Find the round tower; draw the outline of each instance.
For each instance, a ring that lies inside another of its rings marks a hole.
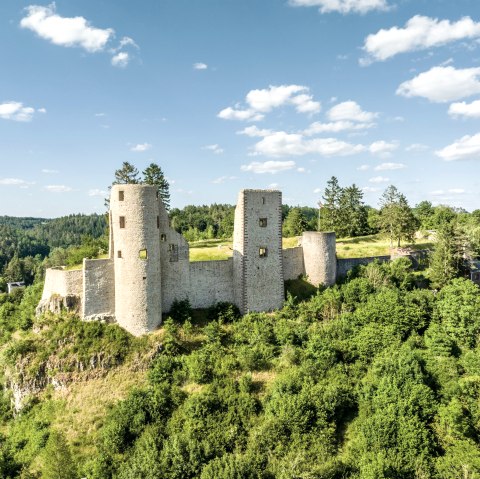
[[[336,238],[334,232],[304,232],[302,236],[302,242],[305,270],[307,276],[310,283],[316,286],[322,285],[329,286],[335,284],[337,271],[336,252]]]
[[[115,274],[115,314],[118,324],[136,336],[153,330],[160,325],[162,316],[161,299],[161,275],[160,252],[159,219],[159,209],[157,195],[157,187],[153,186],[130,184],[112,186],[110,201],[111,235],[111,257],[113,257]]]

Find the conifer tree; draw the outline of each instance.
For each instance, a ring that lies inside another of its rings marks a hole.
[[[324,202],[320,206],[320,210],[319,229],[322,231],[336,231],[338,228],[340,217],[340,201],[342,194],[342,189],[339,184],[338,179],[333,175],[327,183],[323,197]]]
[[[77,479],[77,474],[76,470],[69,447],[62,433],[53,430],[50,434],[44,449],[44,464],[42,470],[42,479]]]
[[[115,179],[112,185],[123,184],[139,184],[140,182],[138,175],[139,173],[137,168],[128,162],[123,162],[122,166],[123,167],[115,171]]]
[[[154,185],[158,187],[159,196],[160,196],[167,211],[170,209],[170,201],[169,184],[165,177],[163,172],[161,168],[155,163],[151,163],[143,172],[144,178],[142,183],[149,185]]]

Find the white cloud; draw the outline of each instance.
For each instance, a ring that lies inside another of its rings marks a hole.
[[[388,142],[381,140],[372,143],[369,147],[369,151],[373,154],[382,157],[387,157],[391,156],[391,153],[396,150],[400,145],[396,142]]]
[[[366,123],[371,122],[377,117],[378,117],[378,113],[362,111],[361,107],[354,101],[349,100],[338,104],[333,107],[329,110],[327,114],[328,118],[332,121],[338,121],[347,120]]]
[[[370,165],[364,164],[362,165],[360,165],[357,169],[357,170],[362,171],[366,171],[370,169]]]
[[[105,117],[106,115],[106,113],[100,112],[102,113],[97,113],[93,116],[98,117]]]
[[[313,114],[319,112],[321,108],[320,103],[313,100],[313,96],[309,94],[309,88],[301,85],[286,85],[274,86],[270,85],[269,88],[252,90],[247,93],[245,100],[249,107],[245,108],[241,108],[237,104],[235,108],[229,107],[220,111],[217,116],[223,119],[230,119],[248,121],[258,121],[264,119],[264,114],[269,112],[276,108],[287,105],[291,105],[295,106],[296,111],[300,113]]]
[[[336,121],[328,123],[315,122],[310,125],[303,133],[308,136],[319,134],[327,132],[332,133],[336,133],[344,131],[353,130],[359,130],[368,129],[374,127],[376,123],[355,123],[351,121]]]
[[[268,173],[273,174],[293,169],[296,165],[294,161],[270,161],[272,160],[264,162],[251,162],[250,164],[241,166],[241,170],[247,172],[252,172],[257,174],[261,174]]]
[[[131,151],[136,152],[144,152],[151,149],[152,147],[152,145],[148,143],[144,143],[142,144],[138,144],[130,148]]]
[[[413,97],[417,96],[426,98],[432,102],[446,102],[468,97],[480,93],[480,82],[478,78],[480,75],[480,68],[456,69],[451,66],[442,67],[438,66],[422,73],[410,80],[402,83],[397,89],[396,94],[408,97]]]
[[[107,43],[114,35],[114,30],[110,28],[104,29],[97,28],[90,26],[88,21],[83,17],[78,16],[69,18],[59,16],[56,12],[55,2],[47,6],[43,6],[33,5],[26,8],[27,15],[20,22],[21,27],[31,30],[41,37],[57,45],[68,47],[80,47],[90,52],[95,52],[104,49]]]
[[[251,109],[241,110],[243,109],[236,109],[228,107],[219,112],[217,116],[222,119],[232,120],[249,121],[259,121],[263,119],[264,115],[257,112]]]
[[[221,154],[225,151],[217,144],[213,144],[211,145],[207,145],[201,148],[204,150],[208,150],[211,151],[215,154]]]
[[[480,159],[480,133],[472,136],[467,135],[442,149],[435,152],[437,156],[446,161],[453,161],[467,159]]]
[[[0,118],[10,120],[24,122],[28,122],[32,120],[35,112],[35,109],[31,107],[26,107],[20,102],[15,102],[11,101],[0,104]]]
[[[58,174],[59,172],[58,170],[52,169],[47,169],[45,168],[41,170],[42,173],[47,174]]]
[[[22,179],[14,178],[0,178],[0,185],[9,186],[18,186],[22,188],[26,188],[29,186],[34,184],[33,182],[29,182]]]
[[[45,114],[47,113],[47,110],[44,108],[40,108],[36,111],[40,113]]]
[[[320,188],[315,188],[313,191],[313,193],[317,194],[322,192],[323,190]]]
[[[374,168],[374,170],[379,171],[397,170],[406,168],[406,165],[401,163],[382,163]]]
[[[458,195],[466,193],[465,189],[459,188],[450,188],[452,189],[444,190],[439,190],[431,191],[430,194],[432,196],[444,196],[445,194],[449,194]]]
[[[303,167],[299,167],[298,169],[297,167],[297,172],[301,173],[305,173],[306,171],[307,170]]]
[[[451,104],[448,111],[449,115],[453,117],[457,117],[462,116],[470,118],[480,118],[480,100],[476,100],[471,103],[461,102]]]
[[[126,52],[120,52],[118,53],[112,57],[111,62],[112,65],[121,68],[125,68],[128,64],[130,60],[130,55]]]
[[[428,146],[420,143],[414,143],[405,148],[405,151],[410,152],[420,152],[428,150],[429,148]]]
[[[107,192],[103,190],[99,189],[90,189],[87,194],[91,197],[103,197],[103,198],[107,196]]]
[[[193,69],[196,70],[204,70],[208,69],[208,65],[204,63],[198,62],[193,64]]]
[[[72,191],[72,188],[64,185],[48,185],[44,187],[44,189],[50,192],[57,193],[63,193]]]
[[[307,154],[319,154],[326,157],[333,156],[344,156],[356,154],[365,150],[364,145],[355,145],[333,138],[326,138],[306,139],[300,134],[289,134],[282,131],[278,131],[266,136],[253,147],[254,154],[258,154],[275,157],[284,156],[299,156]]]
[[[223,176],[212,180],[212,183],[216,184],[220,184],[225,182],[229,180],[235,180],[239,178],[235,176]]]
[[[139,49],[139,47],[133,39],[129,37],[125,36],[120,40],[120,41],[117,51],[127,46],[132,46],[136,48],[137,49]]]
[[[367,53],[368,58],[362,60],[361,63],[368,63],[372,61],[383,61],[401,53],[421,50],[442,45],[459,40],[480,37],[480,23],[476,23],[469,17],[465,17],[455,23],[448,20],[441,20],[420,15],[416,15],[406,22],[404,29],[396,26],[389,29],[381,29],[376,33],[367,36],[364,43],[363,50]]]
[[[242,134],[251,137],[264,137],[269,135],[272,134],[272,130],[268,129],[260,129],[255,125],[251,125],[253,126],[246,127],[242,130],[237,132],[237,134]]]
[[[277,183],[270,183],[267,187],[267,189],[278,189],[280,185]]]
[[[320,12],[323,13],[338,12],[343,14],[354,13],[358,13],[363,14],[373,10],[385,10],[389,8],[386,0],[290,0],[290,5],[295,6],[314,7],[318,7]]]
[[[377,176],[369,179],[369,182],[374,183],[385,183],[390,181],[391,180],[387,177]]]
[[[363,191],[367,193],[372,193],[377,192],[381,190],[380,188],[376,187],[374,187],[366,186],[362,188],[362,192]]]

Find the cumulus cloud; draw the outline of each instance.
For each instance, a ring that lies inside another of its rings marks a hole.
[[[461,102],[454,103],[450,105],[448,112],[450,116],[455,117],[459,117],[461,116],[469,118],[480,118],[480,100],[476,100],[471,103]]]
[[[193,69],[196,70],[204,70],[208,69],[208,65],[204,63],[200,62],[193,64]]]
[[[405,148],[405,151],[410,152],[420,152],[428,150],[429,148],[428,146],[420,143],[415,143],[410,145]]]
[[[107,192],[103,190],[99,189],[90,189],[87,194],[91,197],[100,197],[104,198],[107,196]]]
[[[264,137],[269,135],[272,134],[272,130],[268,129],[260,129],[255,125],[251,125],[253,126],[246,127],[242,130],[237,132],[237,134],[241,134],[244,135],[251,137]]]
[[[217,144],[213,144],[211,145],[207,145],[201,148],[204,150],[208,150],[211,151],[215,154],[221,154],[225,151]]]
[[[247,172],[252,172],[258,174],[262,174],[266,173],[275,174],[284,171],[290,170],[296,167],[295,162],[291,160],[287,161],[274,161],[270,160],[265,162],[251,162],[250,164],[241,166],[241,170]]]
[[[47,174],[58,174],[59,172],[60,171],[53,169],[49,169],[45,168],[41,170],[42,173]]]
[[[412,79],[402,83],[397,89],[396,94],[408,97],[421,97],[426,98],[432,102],[442,103],[468,97],[480,93],[480,82],[478,77],[480,76],[480,68],[455,69],[453,66],[438,66],[420,74]]]
[[[383,140],[373,142],[369,147],[369,150],[372,154],[381,156],[382,157],[389,157],[393,151],[395,151],[400,145],[396,142],[387,142]]]
[[[318,7],[321,13],[325,13],[338,12],[343,14],[356,13],[364,14],[370,11],[377,10],[384,10],[388,9],[388,3],[384,0],[290,0],[289,3],[293,6]]]
[[[458,140],[442,149],[435,152],[436,155],[446,161],[451,161],[473,159],[480,159],[480,133],[472,136],[468,135],[464,136]]]
[[[32,120],[36,110],[33,108],[24,106],[23,103],[11,101],[0,104],[0,118],[8,120],[18,121],[23,122],[28,122]],[[36,111],[43,113],[47,111],[40,111],[41,109]]]
[[[25,180],[17,178],[0,178],[0,185],[9,186],[17,186],[23,188],[28,188],[29,186],[34,184],[33,182],[29,182]]]
[[[62,17],[56,13],[56,9],[55,2],[47,6],[30,5],[26,9],[26,16],[22,18],[20,23],[21,27],[32,31],[42,38],[47,40],[57,45],[68,47],[80,47],[90,52],[95,52],[104,49],[109,40],[114,36],[114,30],[111,28],[103,29],[92,27],[84,17],[79,16],[70,18]]]
[[[130,150],[134,152],[144,152],[151,149],[152,147],[152,145],[148,143],[141,143],[143,144],[138,144],[131,147]]]
[[[369,182],[374,183],[385,183],[390,181],[391,180],[387,177],[380,176],[376,176],[369,179]]]
[[[272,86],[272,85],[265,89],[255,89],[248,92],[245,101],[248,106],[247,108],[243,108],[238,105],[234,108],[228,107],[220,111],[217,116],[222,119],[252,121],[258,121],[263,119],[265,114],[276,108],[286,105],[293,105],[298,113],[313,114],[319,112],[321,108],[320,103],[313,100],[313,96],[309,94],[309,88],[301,85],[288,85]]]
[[[128,64],[130,60],[130,55],[126,52],[120,52],[118,53],[112,57],[111,62],[112,65],[121,68],[125,68]]]
[[[357,167],[358,172],[359,171],[366,171],[370,169],[370,165],[364,164]]]
[[[324,133],[336,133],[344,131],[349,131],[369,129],[375,126],[375,123],[358,123],[351,121],[335,121],[327,123],[316,122],[312,123],[303,133],[308,136]]]
[[[333,138],[324,138],[306,139],[302,134],[290,134],[282,131],[278,131],[266,136],[260,141],[255,144],[253,148],[254,154],[277,157],[284,156],[301,156],[307,154],[318,154],[325,157],[336,156],[347,156],[359,153],[365,150],[365,146],[357,144],[357,145],[349,143]]]
[[[361,63],[365,64],[375,61],[384,61],[398,54],[408,52],[421,50],[439,46],[455,41],[475,38],[480,37],[480,23],[476,23],[469,17],[465,17],[456,22],[450,22],[450,20],[441,20],[420,15],[416,15],[406,22],[404,29],[396,26],[389,29],[381,29],[377,33],[368,35],[364,43],[363,50],[368,54],[367,58],[361,60]]]
[[[359,105],[354,101],[349,100],[338,104],[331,108],[327,113],[328,118],[332,121],[342,121],[342,120],[359,122],[364,123],[372,122],[377,116],[378,118],[378,113],[369,112],[363,111]]]
[[[57,193],[63,193],[72,191],[72,188],[68,186],[64,185],[48,185],[44,187],[44,189],[50,192]]]
[[[402,169],[406,168],[406,165],[401,163],[382,163],[374,168],[374,170],[379,171],[395,170]]]

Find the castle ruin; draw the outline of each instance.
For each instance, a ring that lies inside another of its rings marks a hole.
[[[161,324],[162,314],[168,313],[174,301],[188,299],[193,308],[205,308],[220,302],[236,303],[242,313],[257,311],[272,311],[282,307],[284,300],[284,281],[304,275],[314,286],[334,284],[337,278],[337,263],[334,233],[307,232],[302,235],[301,247],[282,249],[281,191],[244,189],[240,191],[235,211],[233,257],[226,260],[189,262],[189,243],[170,226],[168,214],[159,196],[157,186],[127,184],[112,186],[110,202],[110,222],[109,255],[108,259],[84,259],[81,270],[47,269],[44,290],[37,312],[53,309],[53,305],[75,306],[83,319],[114,321],[134,335],[140,335],[154,330]]]

